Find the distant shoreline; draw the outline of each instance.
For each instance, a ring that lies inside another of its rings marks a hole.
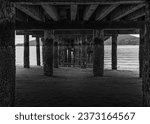
[[[117,44],[119,45],[123,45],[121,46],[126,45],[139,45],[139,38],[138,38],[134,36],[128,35],[119,35],[118,38]],[[108,39],[103,43],[106,45],[111,45],[112,43],[112,41],[110,37],[109,39]],[[37,41],[33,40],[29,42],[30,46],[36,46],[36,42]],[[16,46],[22,46],[25,44],[21,43],[17,43],[19,44],[16,44]],[[42,46],[42,44],[40,41],[40,46]]]

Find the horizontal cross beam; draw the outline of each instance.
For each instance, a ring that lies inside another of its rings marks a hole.
[[[134,4],[143,3],[146,1],[144,0],[13,0],[11,1],[15,2],[19,4],[32,4],[30,5],[37,4],[37,5],[44,4],[53,4],[55,5],[60,4],[64,5],[65,4]]]
[[[56,35],[83,35],[81,34],[93,35],[93,30],[55,30],[54,33]],[[139,34],[139,30],[104,30],[104,34],[108,35],[119,34]],[[28,30],[30,31],[17,30],[16,33],[16,35],[35,35],[44,36],[44,31],[40,30],[42,31],[32,31]]]
[[[52,23],[40,22],[29,23],[17,22],[16,25],[16,30],[20,30],[35,29],[135,29],[143,27],[145,23],[144,21],[126,21],[120,22],[122,21],[116,22],[117,21],[111,22],[89,22],[79,21],[75,21],[63,22],[60,21],[56,22],[50,22]]]

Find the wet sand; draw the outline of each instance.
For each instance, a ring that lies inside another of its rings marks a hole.
[[[58,69],[54,69],[54,76],[50,77],[44,76],[42,68],[34,66],[29,69],[25,69],[21,67],[17,67],[16,88],[16,106],[33,107],[66,107],[96,107],[94,106],[103,107],[133,107],[142,106],[142,84],[141,80],[138,76],[138,71],[118,70],[119,71],[105,70],[104,77],[93,77],[92,69],[69,68],[62,67]]]

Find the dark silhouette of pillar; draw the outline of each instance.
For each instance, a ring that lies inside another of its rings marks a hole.
[[[62,65],[63,61],[63,54],[62,43],[59,43],[59,65]]]
[[[66,41],[64,44],[64,66],[67,67],[68,65],[68,46],[66,45],[68,45]]]
[[[81,61],[81,68],[85,69],[87,66],[87,37],[88,36],[84,35],[82,37],[82,49],[81,54],[82,52]]]
[[[16,71],[15,66],[15,5],[11,2],[7,0],[0,0],[0,107],[5,107],[14,106],[15,98],[15,69]]]
[[[68,67],[71,67],[71,47],[69,45],[68,50]]]
[[[143,89],[143,106],[150,106],[150,1],[147,1],[146,6],[146,21],[144,33],[145,35],[144,45],[143,48],[144,46],[143,53],[143,70],[142,79],[143,87],[142,85]]]
[[[78,65],[81,66],[81,37],[79,35],[78,40],[78,55],[79,53],[78,61]]]
[[[142,77],[143,69],[143,51],[144,47],[143,49],[144,42],[144,38],[145,40],[144,35],[144,28],[141,28],[140,31],[140,39],[139,52],[139,77]]]
[[[79,60],[79,50],[78,46],[79,48],[78,44],[78,40],[76,39],[75,43],[74,52],[74,60],[75,66],[78,66]]]
[[[117,70],[117,39],[118,35],[112,35],[112,70]]]
[[[87,43],[87,63],[90,64],[90,43]]]
[[[44,35],[43,50],[43,65],[44,75],[49,76],[53,76],[53,45],[54,35],[53,30],[46,30],[44,31]]]
[[[98,76],[102,77],[104,72],[104,30],[95,30],[94,46],[93,61],[93,70],[94,76]]]
[[[55,42],[54,45],[54,68],[58,68],[59,61],[59,57],[58,46],[58,42]]]
[[[37,66],[40,66],[41,65],[40,58],[40,41],[39,37],[36,37],[36,50],[37,62]]]
[[[44,37],[41,37],[42,50],[42,58],[41,56],[42,59],[41,64],[43,67],[43,49]]]
[[[24,35],[24,68],[30,68],[30,62],[29,49],[29,35]]]
[[[62,43],[62,60],[63,58],[62,62],[62,66],[65,67],[66,67],[67,54],[66,49],[66,44],[63,38]]]

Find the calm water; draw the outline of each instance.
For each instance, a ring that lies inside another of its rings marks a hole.
[[[125,70],[138,70],[139,66],[139,59],[138,61],[139,55],[139,46],[135,46],[129,45],[131,46],[118,46],[118,70],[122,69]],[[111,46],[105,46],[105,69],[111,69]],[[18,46],[17,48],[16,46],[16,65],[23,65],[23,54],[24,48],[22,46]],[[36,47],[34,46],[30,46],[30,65],[32,65],[32,66],[36,65]],[[41,48],[41,63],[42,61],[42,46]]]

